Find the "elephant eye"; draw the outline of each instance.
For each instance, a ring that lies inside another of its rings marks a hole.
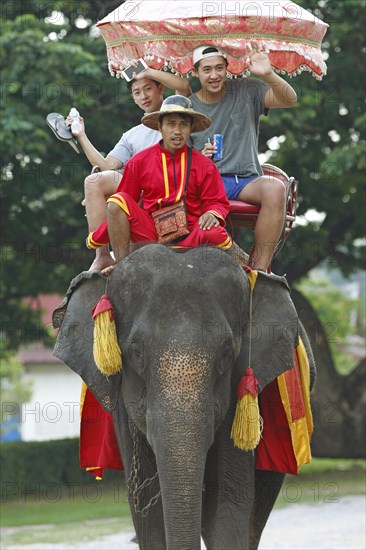
[[[220,354],[220,358],[218,364],[218,366],[219,374],[223,374],[232,364],[234,359],[234,352],[232,343],[226,342],[224,342],[221,347]]]
[[[138,341],[133,340],[128,343],[126,348],[125,353],[123,351],[123,356],[126,360],[126,366],[132,370],[140,376],[144,376],[144,359],[143,348]]]
[[[141,360],[142,358],[142,351],[140,347],[136,342],[132,342],[129,347],[129,350],[128,350],[131,357],[132,358],[137,360]]]

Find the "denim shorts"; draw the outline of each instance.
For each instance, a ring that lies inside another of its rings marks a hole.
[[[245,178],[234,175],[232,176],[222,175],[222,180],[223,180],[228,200],[238,200],[238,196],[243,188],[249,183],[254,180],[261,176],[258,175],[254,176]]]

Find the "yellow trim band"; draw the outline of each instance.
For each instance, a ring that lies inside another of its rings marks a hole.
[[[104,245],[106,243],[99,243],[96,241],[92,239],[92,233],[90,233],[87,238],[86,243],[87,247],[91,249],[95,249],[100,247]]]
[[[310,368],[305,347],[299,336],[299,343],[296,349],[301,380],[301,386],[305,415],[303,417],[293,421],[291,411],[291,405],[289,395],[287,389],[285,377],[285,373],[278,377],[277,381],[282,403],[286,414],[290,430],[293,449],[297,464],[298,469],[303,465],[311,462],[310,436],[313,430],[313,421],[310,406]]]
[[[232,240],[229,236],[224,242],[218,245],[217,246],[222,249],[229,249],[232,245]]]
[[[214,210],[208,210],[207,213],[211,213],[213,215],[217,218],[223,221],[223,226],[227,225],[226,224],[225,220],[221,214]]]
[[[162,154],[162,158],[163,172],[165,191],[165,198],[169,197],[169,184],[167,166],[166,156],[163,152]],[[158,201],[158,204],[161,206],[162,199],[161,197]]]
[[[130,216],[130,212],[124,198],[118,195],[112,195],[107,201],[107,203],[114,203],[118,205],[128,216]]]
[[[180,200],[183,193],[183,188],[185,180],[185,153],[183,152],[181,156],[181,181],[180,188],[175,201],[176,203]]]

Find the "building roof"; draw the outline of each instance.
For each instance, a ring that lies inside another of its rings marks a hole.
[[[42,342],[34,342],[20,347],[18,351],[18,356],[23,365],[58,364],[63,362],[52,355],[53,346],[49,347],[45,346]],[[38,310],[42,311],[41,319],[46,327],[52,327],[52,312],[60,303],[64,296],[57,294],[53,294],[45,295],[41,294],[35,297],[28,297],[24,299],[24,303],[33,310]]]
[[[25,346],[21,346],[18,351],[18,357],[25,366],[37,364],[37,365],[46,364],[59,364],[63,362],[52,355],[53,348],[46,347],[43,343],[39,342],[35,342]]]
[[[42,319],[43,323],[47,326],[52,324],[52,313],[55,308],[59,305],[63,298],[64,297],[58,294],[53,294],[45,295],[41,294],[35,297],[30,297],[24,298],[24,303],[29,306],[33,310],[42,310]]]

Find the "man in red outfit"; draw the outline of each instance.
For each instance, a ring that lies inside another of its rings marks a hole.
[[[159,111],[145,115],[141,121],[144,125],[160,131],[163,139],[159,143],[136,154],[127,163],[116,193],[107,200],[107,218],[98,229],[88,236],[87,243],[88,248],[96,248],[111,241],[116,262],[120,261],[129,254],[130,243],[158,241],[157,235],[152,217],[152,213],[162,207],[178,203],[184,197],[187,168],[188,148],[186,144],[191,133],[200,131],[209,127],[211,122],[208,117],[193,110],[189,98],[175,95],[167,98]],[[191,164],[185,202],[189,234],[177,243],[178,248],[189,248],[206,244],[228,249],[232,246],[232,241],[225,228],[225,219],[229,211],[229,204],[221,177],[214,163],[196,150],[192,150]],[[106,275],[113,269],[113,265],[101,271]],[[138,205],[142,194],[143,206]]]

